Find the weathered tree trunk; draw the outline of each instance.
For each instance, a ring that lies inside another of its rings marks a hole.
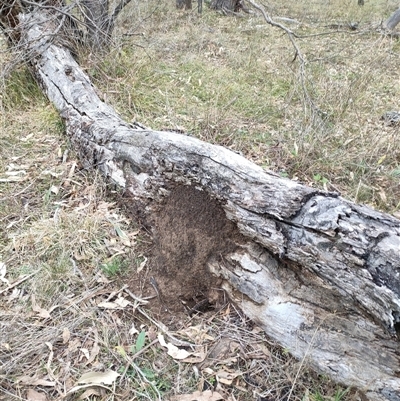
[[[7,39],[9,45],[12,46],[17,43],[20,39],[20,31],[16,28],[19,22],[18,15],[22,10],[19,3],[14,2],[10,4],[6,3],[0,5],[0,25]]]
[[[21,15],[22,43],[27,54],[34,54],[31,63],[36,78],[65,121],[66,131],[85,166],[98,168],[109,179],[121,186],[129,196],[127,201],[141,205],[144,213],[150,213],[178,187],[183,186],[189,191],[202,191],[219,202],[227,218],[236,225],[242,235],[235,247],[208,257],[208,268],[211,274],[219,277],[230,297],[275,340],[297,357],[304,360],[317,370],[346,385],[361,388],[373,399],[396,401],[400,400],[400,358],[398,337],[396,331],[400,321],[400,221],[390,216],[347,201],[335,194],[318,191],[265,171],[244,158],[224,148],[206,143],[194,138],[170,132],[161,132],[123,122],[113,109],[98,98],[90,81],[66,49],[51,43],[52,32],[49,15],[40,10],[30,14]],[[180,233],[174,233],[178,241]]]
[[[400,21],[400,8],[391,14],[391,15],[383,24],[384,28],[389,30],[393,30],[398,24]]]
[[[109,4],[109,0],[82,0],[82,3],[84,11],[84,21],[87,31],[87,42],[90,47],[97,50],[106,48],[109,43],[113,26],[108,14]]]
[[[114,29],[116,19],[123,8],[131,2],[131,0],[119,0],[119,2],[111,12],[110,7],[109,0],[77,0],[77,4],[81,5],[81,11],[83,11],[83,23],[86,29],[86,37],[85,44],[93,50],[97,52],[106,51],[109,47],[112,33]]]
[[[186,10],[192,9],[192,0],[176,0],[176,8],[181,9],[188,9]]]
[[[213,9],[226,11],[239,12],[242,7],[242,1],[240,0],[212,0],[211,4],[211,8]]]

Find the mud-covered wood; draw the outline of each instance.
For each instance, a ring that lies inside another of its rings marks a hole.
[[[85,166],[97,168],[109,179],[124,189],[130,202],[140,205],[145,213],[150,214],[163,205],[172,191],[181,186],[206,193],[222,205],[226,218],[237,225],[242,239],[217,255],[210,253],[207,260],[209,271],[219,278],[230,297],[275,340],[297,357],[317,370],[346,385],[361,388],[372,399],[400,400],[399,344],[396,332],[400,319],[400,221],[390,216],[345,200],[336,194],[318,191],[268,172],[239,155],[219,146],[208,144],[190,136],[169,132],[161,132],[123,121],[111,107],[100,100],[89,79],[66,50],[49,42],[51,28],[48,16],[43,12],[20,16],[24,26],[23,39],[26,52],[34,56],[31,61],[36,78],[65,121],[67,133]],[[187,274],[191,274],[189,263]],[[197,221],[194,213],[193,224]]]

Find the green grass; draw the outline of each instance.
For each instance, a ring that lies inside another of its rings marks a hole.
[[[102,271],[107,277],[111,278],[115,278],[116,276],[120,275],[125,272],[128,266],[128,265],[127,261],[122,258],[118,257],[116,257],[100,265],[100,267]]]
[[[40,103],[43,108],[46,105],[47,101],[44,95],[33,78],[27,67],[20,67],[19,69],[13,70],[5,82],[5,84],[2,93],[2,105],[6,110],[27,109],[31,108],[32,104]]]
[[[316,393],[309,394],[309,399],[313,401],[340,401],[344,399],[349,391],[348,389],[337,389],[331,396],[327,397],[323,395],[318,391],[314,392]],[[303,400],[304,401],[304,397]]]
[[[101,65],[108,74],[118,69],[119,82],[110,82],[102,89],[110,92],[109,100],[129,119],[136,119],[156,129],[179,127],[205,140],[222,144],[240,151],[264,166],[300,179],[305,183],[340,192],[349,199],[367,203],[387,212],[398,212],[399,184],[392,172],[399,168],[400,144],[395,140],[398,127],[387,127],[379,120],[382,114],[397,107],[397,80],[392,78],[399,60],[398,41],[378,34],[375,28],[396,6],[395,2],[368,2],[360,8],[355,0],[343,1],[278,4],[268,7],[272,17],[283,16],[298,20],[301,24],[289,26],[302,37],[296,40],[306,60],[304,86],[300,80],[299,59],[293,60],[294,50],[283,32],[266,24],[260,17],[253,15],[242,18],[228,18],[206,9],[201,17],[194,13],[176,13],[172,6],[159,7],[155,16],[140,27],[141,36],[134,36],[130,43],[126,42]],[[346,23],[359,21],[359,31],[346,31]],[[333,24],[343,24],[340,33],[329,27]],[[148,4],[141,9],[142,15],[153,9]],[[315,105],[306,101],[305,89]],[[123,16],[121,23],[126,28],[127,23]],[[318,173],[324,180],[314,180]],[[383,156],[385,162],[377,164]]]

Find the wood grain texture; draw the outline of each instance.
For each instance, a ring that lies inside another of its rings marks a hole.
[[[100,100],[90,81],[65,48],[51,44],[51,28],[48,17],[43,11],[21,16],[27,28],[23,33],[26,52],[35,56],[30,59],[38,82],[64,118],[67,132],[84,165],[97,168],[107,177],[130,193],[132,202],[140,201],[148,214],[177,185],[190,185],[205,191],[220,202],[228,219],[235,223],[246,240],[237,251],[224,254],[222,261],[209,260],[209,270],[222,279],[229,296],[275,340],[298,358],[343,384],[363,389],[371,399],[400,401],[399,345],[396,328],[400,321],[400,221],[388,215],[342,199],[338,194],[319,191],[280,177],[257,166],[241,156],[222,147],[209,144],[192,137],[171,132],[154,131],[140,125],[124,122],[111,107]]]

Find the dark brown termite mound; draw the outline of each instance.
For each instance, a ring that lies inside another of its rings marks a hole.
[[[222,293],[219,280],[211,274],[207,266],[210,260],[221,260],[223,254],[235,251],[242,240],[235,225],[227,219],[223,210],[217,200],[213,199],[204,191],[196,189],[192,186],[177,186],[170,193],[154,218],[153,225],[154,246],[150,269],[157,282],[158,288],[163,306],[171,312],[180,312],[185,311],[190,314],[207,310],[216,306],[221,300]]]

